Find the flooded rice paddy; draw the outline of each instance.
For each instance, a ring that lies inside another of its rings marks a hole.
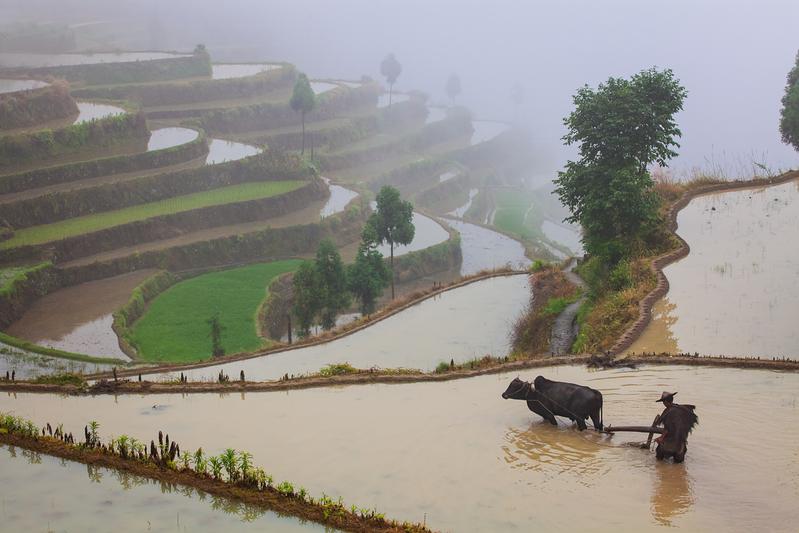
[[[391,96],[391,105],[407,101],[411,98],[408,94],[393,93]],[[389,93],[383,93],[378,98],[377,108],[385,108],[389,106]]]
[[[150,131],[152,132],[148,142],[147,151],[152,151],[174,147],[190,142],[197,138],[199,132],[193,129],[180,127],[167,127]]]
[[[319,81],[313,81],[309,83],[314,93],[318,95],[340,87],[340,85],[335,83]]]
[[[281,68],[281,65],[275,64],[214,64],[212,67],[212,79],[216,80],[237,78],[253,76],[260,73],[279,68]]]
[[[322,207],[319,214],[321,218],[325,218],[340,212],[354,199],[358,196],[357,192],[335,184],[332,184],[329,179],[323,177],[323,179],[328,186],[330,195]]]
[[[287,373],[296,375],[314,373],[329,364],[347,362],[358,368],[380,367],[385,368],[405,367],[432,371],[439,362],[453,360],[460,362],[487,354],[504,355],[509,352],[509,332],[514,321],[526,306],[529,299],[529,285],[525,274],[483,280],[429,299],[358,332],[328,343],[225,364],[185,371],[191,380],[214,380],[221,368],[230,376],[238,376],[243,369],[248,380],[256,381],[276,379]]]
[[[473,146],[490,140],[494,138],[509,129],[509,125],[502,122],[482,120],[474,120],[472,123],[474,130],[471,139],[471,145]]]
[[[0,68],[15,67],[29,67],[34,68],[85,64],[114,63],[152,60],[185,57],[191,54],[178,54],[159,52],[130,52],[108,53],[76,53],[54,54],[19,53],[3,52],[0,56]]]
[[[120,107],[106,104],[101,104],[89,102],[77,102],[79,113],[73,124],[79,124],[112,116],[124,114],[126,111]]]
[[[799,490],[799,425],[799,373],[692,367],[660,366],[631,370],[590,371],[580,367],[560,367],[485,376],[440,383],[356,386],[269,393],[75,397],[22,394],[0,396],[0,409],[33,419],[36,423],[63,422],[68,431],[80,431],[89,418],[98,420],[102,436],[125,434],[147,441],[162,429],[185,448],[200,447],[214,454],[231,445],[255,454],[255,462],[280,480],[285,479],[361,506],[375,506],[390,517],[419,521],[441,531],[650,531],[673,526],[690,531],[795,531]],[[499,397],[516,374],[529,381],[540,373],[552,379],[582,383],[602,391],[604,398],[604,422],[614,424],[647,424],[660,410],[660,390],[679,391],[678,401],[696,404],[699,423],[689,440],[685,464],[657,463],[653,453],[625,444],[644,441],[645,434],[618,434],[610,438],[591,431],[579,432],[563,421],[554,428],[529,411],[524,402]],[[46,477],[36,484],[43,489],[51,483]]]
[[[513,268],[523,270],[530,266],[531,262],[526,256],[524,246],[519,242],[495,231],[462,221],[450,219],[445,219],[447,223],[460,233],[462,254],[461,275],[466,276],[485,270],[500,268],[509,265]]]
[[[412,222],[415,228],[415,232],[413,240],[408,245],[394,245],[394,257],[410,253],[408,252],[418,251],[443,242],[449,239],[449,234],[443,226],[431,218],[413,211]],[[388,244],[383,244],[378,247],[379,252],[387,258],[390,254],[390,248]],[[376,209],[376,202],[372,201],[371,205],[372,210]]]
[[[113,321],[112,314],[127,302],[133,289],[156,271],[142,270],[131,273],[86,283],[56,291],[36,300],[22,317],[8,328],[6,332],[10,335],[30,341],[39,345],[76,353],[105,357],[112,357],[128,360],[127,356],[120,350],[117,337],[111,327]]]
[[[799,247],[796,242],[799,225],[799,179],[781,185],[706,195],[693,199],[678,215],[678,232],[692,247],[689,256],[663,269],[671,285],[668,294],[654,306],[652,323],[628,352],[696,352],[709,355],[784,357],[799,359],[799,283]]]
[[[549,220],[544,220],[541,227],[542,231],[549,240],[560,244],[566,247],[576,256],[580,256],[584,253],[582,245],[580,232],[574,227],[556,223]]]
[[[117,532],[152,531],[326,531],[322,526],[279,515],[264,509],[208,494],[193,488],[156,481],[121,471],[64,460],[11,446],[0,445],[0,475],[5,486],[15,488],[0,495],[0,523],[6,531],[75,531],[88,532],[113,530]]]
[[[479,189],[469,189],[469,196],[468,200],[464,205],[456,209],[446,214],[458,218],[462,218],[471,206],[474,199],[479,193]]]
[[[46,82],[37,80],[7,79],[0,79],[0,94],[36,89],[44,87],[48,85]]]
[[[440,107],[428,106],[428,114],[426,118],[425,124],[429,124],[443,120],[447,117],[447,112],[446,108]]]
[[[0,375],[5,376],[5,372],[14,373],[18,379],[26,379],[44,375],[67,373],[81,373],[85,374],[110,371],[114,365],[108,364],[102,364],[78,361],[44,355],[17,348],[0,342]]]
[[[261,149],[255,146],[238,142],[220,139],[209,139],[209,151],[205,163],[207,165],[216,164],[240,159],[261,153]]]

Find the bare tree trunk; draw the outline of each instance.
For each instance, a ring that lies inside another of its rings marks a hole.
[[[301,115],[302,119],[302,145],[301,154],[304,154],[305,144],[305,111],[303,111]]]
[[[389,112],[390,112],[392,101],[393,84],[394,83],[390,84],[389,97],[389,107],[388,105]]]
[[[394,267],[394,255],[393,253],[394,243],[390,241],[390,255],[391,277],[391,291],[392,301],[395,297],[395,284],[394,280],[395,276]]]

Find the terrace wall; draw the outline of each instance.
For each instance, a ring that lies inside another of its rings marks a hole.
[[[70,94],[68,85],[60,81],[54,81],[50,85],[36,89],[6,93],[0,93],[0,130],[30,127],[35,125],[76,115],[79,111],[77,105]]]

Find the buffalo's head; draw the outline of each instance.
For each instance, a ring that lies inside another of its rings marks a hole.
[[[527,396],[530,389],[530,383],[522,381],[518,377],[513,379],[506,390],[502,395],[502,399],[516,399],[523,400],[527,399]]]

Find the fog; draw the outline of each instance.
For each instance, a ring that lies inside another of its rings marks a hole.
[[[562,146],[562,118],[571,110],[571,94],[583,84],[595,85],[611,76],[628,76],[647,67],[672,68],[689,92],[684,111],[677,117],[683,132],[679,157],[671,165],[677,175],[686,174],[692,167],[720,168],[730,176],[750,174],[753,160],[775,170],[799,167],[799,154],[779,142],[778,115],[787,73],[799,48],[795,22],[799,21],[799,3],[795,0],[764,0],[756,2],[721,0],[650,2],[631,0],[529,2],[520,0],[469,1],[307,0],[204,0],[52,1],[34,0],[19,6],[0,4],[2,21],[56,19],[75,24],[102,20],[103,31],[121,47],[189,50],[198,42],[206,43],[215,60],[286,60],[312,76],[357,79],[363,74],[379,79],[379,61],[393,51],[404,67],[397,88],[424,90],[436,101],[446,102],[443,86],[451,72],[460,75],[464,94],[456,102],[470,107],[477,117],[513,120],[530,129],[537,161],[536,178],[550,179],[574,150]],[[525,101],[517,110],[509,95],[517,83],[524,87]]]

